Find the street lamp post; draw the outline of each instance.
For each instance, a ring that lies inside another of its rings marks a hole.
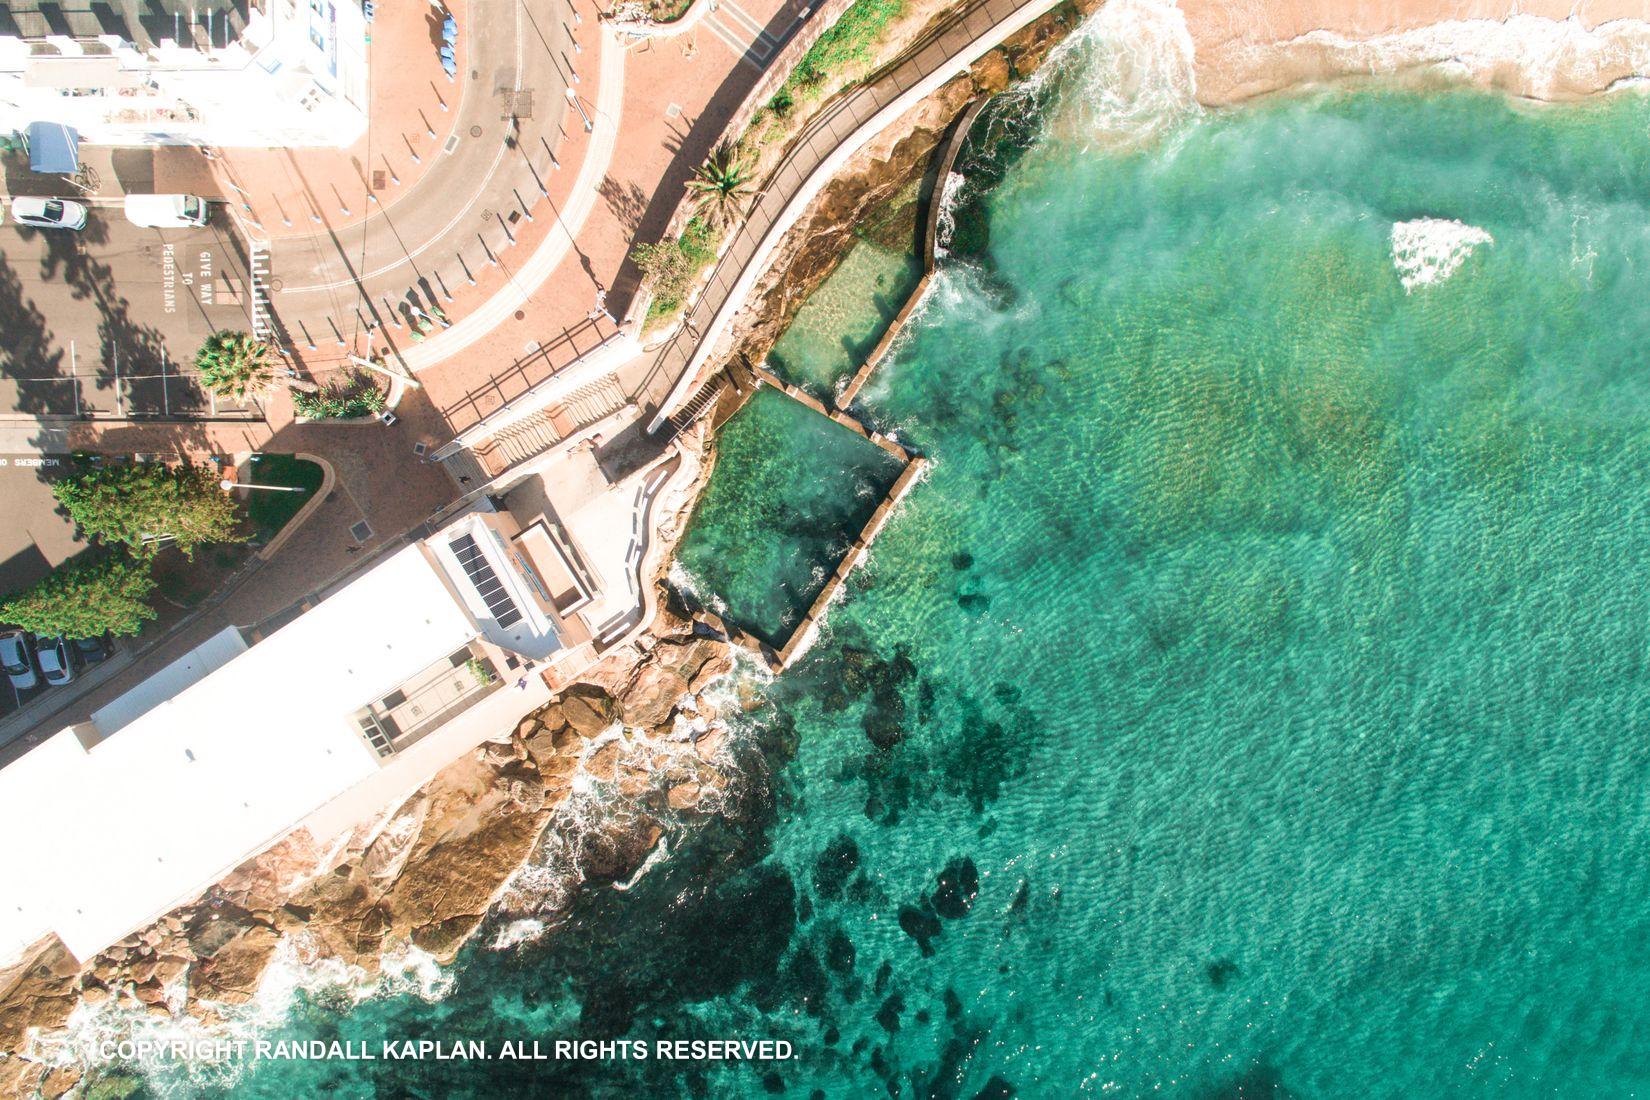
[[[236,488],[255,489],[278,491],[301,492],[306,490],[302,487],[266,485],[251,483],[242,483],[229,478],[225,478],[220,481],[220,486],[224,492],[228,492]]]
[[[583,122],[583,126],[586,132],[593,132],[593,123],[580,100],[572,87],[568,87],[565,92],[569,102],[576,106]]]

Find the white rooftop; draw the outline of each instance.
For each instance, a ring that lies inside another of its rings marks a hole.
[[[297,821],[377,771],[380,763],[352,720],[352,713],[477,636],[478,629],[450,593],[419,545],[401,550],[283,628],[84,751],[73,730],[64,730],[0,772],[0,835],[15,838],[0,892],[0,964],[51,930],[82,961],[188,899],[289,830]]]
[[[92,714],[91,719],[100,738],[106,738],[224,665],[248,648],[238,627],[227,627]]]

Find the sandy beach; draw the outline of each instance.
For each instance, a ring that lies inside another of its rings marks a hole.
[[[1575,4],[1537,0],[1525,3],[1491,0],[1185,0],[1179,5],[1195,54],[1196,98],[1205,105],[1223,105],[1288,86],[1356,74],[1385,75],[1434,68],[1446,75],[1517,95],[1546,100],[1574,99],[1650,73],[1650,3],[1638,0]]]

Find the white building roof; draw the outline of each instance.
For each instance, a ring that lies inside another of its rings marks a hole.
[[[248,648],[239,629],[231,626],[224,629],[93,713],[91,717],[99,738],[107,738],[224,665]]]
[[[477,514],[473,513],[458,520],[427,541],[428,548],[452,582],[484,638],[502,648],[541,661],[564,647],[556,626],[534,600],[527,574],[530,567],[506,546],[501,536]],[[485,572],[478,575],[474,563],[467,568],[459,553],[466,538],[485,563]]]
[[[0,963],[52,930],[83,960],[201,891],[319,807],[375,772],[380,763],[351,718],[355,711],[478,636],[476,626],[454,599],[419,546],[400,551],[286,626],[85,751],[73,730],[65,730],[0,772],[0,834],[14,838],[13,853],[23,857],[7,869],[0,893]]]

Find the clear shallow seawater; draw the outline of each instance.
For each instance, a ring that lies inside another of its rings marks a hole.
[[[805,661],[772,685],[743,742],[757,782],[740,822],[688,835],[628,893],[590,893],[562,933],[508,952],[470,951],[447,999],[380,998],[346,1011],[306,1002],[280,1034],[295,1037],[745,1036],[792,1039],[802,1057],[781,1067],[681,1070],[652,1065],[266,1063],[223,1092],[247,1096],[992,1096],[1379,1097],[1626,1096],[1650,1090],[1650,313],[1650,105],[1640,97],[1534,112],[1479,95],[1372,90],[1299,96],[1184,125],[1132,152],[1085,142],[1083,104],[1055,96],[1042,107],[1048,139],[998,161],[1003,182],[958,214],[987,252],[947,267],[909,338],[863,399],[871,414],[934,459]],[[735,442],[773,437],[780,410],[757,403],[731,428],[695,540],[750,541],[749,568],[768,569],[800,539],[783,525],[748,526],[737,505],[793,492],[801,528],[834,470]],[[1492,235],[1449,279],[1405,295],[1391,261],[1390,225],[1421,217],[1459,219]]]
[[[718,608],[776,647],[782,646],[902,469],[898,462],[875,444],[770,387],[762,387],[718,437],[718,490],[703,497],[677,556],[707,599],[713,594]]]
[[[839,381],[853,374],[864,361],[921,278],[923,266],[915,254],[891,250],[869,240],[856,241],[828,280],[806,301],[768,356],[768,365],[778,375],[829,402]]]

